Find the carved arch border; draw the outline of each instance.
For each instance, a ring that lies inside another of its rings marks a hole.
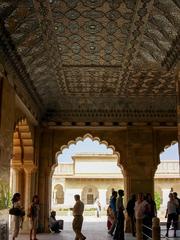
[[[166,149],[167,149],[176,144],[177,142],[178,144],[179,145],[178,140],[173,140],[171,141],[166,144],[162,145],[159,153],[159,160],[160,162],[158,163],[161,163],[160,158],[160,154],[164,153]],[[177,147],[179,148],[179,146]]]
[[[56,167],[58,163],[58,155],[62,154],[62,151],[67,148],[69,148],[71,144],[75,144],[79,141],[83,141],[87,138],[89,138],[93,141],[97,141],[101,144],[107,145],[106,146],[107,148],[111,148],[113,150],[113,154],[116,155],[117,155],[117,164],[120,168],[122,165],[120,161],[120,153],[116,151],[114,145],[109,145],[107,141],[106,140],[102,140],[98,137],[94,137],[89,133],[88,133],[86,134],[82,137],[80,136],[75,139],[76,140],[71,140],[66,144],[68,145],[62,145],[60,149],[61,150],[57,152],[55,156],[56,164],[55,163]]]

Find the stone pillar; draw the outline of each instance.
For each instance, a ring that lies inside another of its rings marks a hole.
[[[21,166],[17,167],[12,166],[12,184],[11,188],[13,189],[11,189],[13,194],[17,192],[19,192],[22,196],[22,185],[21,187],[22,180],[21,178],[22,168]]]
[[[10,172],[10,161],[12,157],[13,147],[13,133],[14,129],[15,109],[15,97],[14,90],[7,79],[5,71],[2,65],[0,63],[0,181],[2,186],[6,187],[7,190],[9,190]],[[0,218],[3,218],[3,222],[0,226],[0,239],[5,240],[9,239],[7,230],[8,230],[9,221],[9,217],[8,210],[0,210]]]
[[[106,194],[107,190],[105,189],[99,189],[99,201],[101,205],[102,208],[106,207]]]
[[[57,203],[57,199],[56,194],[57,196],[57,190],[55,189],[53,189],[53,204],[56,205]]]
[[[177,67],[177,73],[176,86],[177,102],[177,119],[178,135],[178,139],[179,155],[179,162],[180,160],[180,69],[179,71],[180,67],[180,63]],[[179,163],[180,165],[180,162]]]
[[[156,170],[158,163],[158,159],[154,155],[154,150],[155,146],[153,136],[153,129],[150,127],[143,128],[139,127],[133,127],[128,129],[127,140],[126,158],[123,162],[123,169],[125,188],[125,202],[130,199],[131,195],[135,193],[141,192],[146,193],[148,192],[152,194],[154,193],[154,174]]]
[[[153,177],[149,177],[145,175],[144,176],[136,175],[135,171],[134,173],[132,173],[128,172],[128,174],[125,170],[125,176],[124,174],[125,180],[125,195],[126,199],[130,199],[131,195],[134,193],[136,194],[140,192],[145,193],[153,193],[154,185],[154,179]],[[144,178],[147,177],[147,179]],[[126,201],[127,203],[127,200]]]
[[[163,198],[162,207],[165,208],[167,207],[167,203],[169,200],[169,194],[171,190],[172,189],[162,189],[162,196]]]
[[[34,172],[36,168],[35,167],[33,164],[25,164],[24,166],[25,178],[24,195],[24,208],[26,213],[28,212],[28,209],[32,200],[32,176],[33,170]],[[23,228],[23,232],[29,232],[29,220],[27,216],[28,215],[26,215],[24,221]]]
[[[28,209],[32,199],[30,198],[32,198],[31,191],[31,183],[32,171],[34,170],[34,166],[33,165],[31,166],[26,166],[24,167],[25,175],[25,197],[24,197],[25,199],[24,204],[25,202],[24,206],[26,213]]]

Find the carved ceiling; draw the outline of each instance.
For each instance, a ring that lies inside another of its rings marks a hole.
[[[125,111],[130,112],[154,112],[156,121],[160,113],[167,115],[167,119],[176,119],[176,110],[175,67],[179,58],[180,48],[180,2],[176,0],[20,0],[2,0],[0,4],[2,47],[0,54],[12,58],[11,64],[14,65],[14,71],[18,70],[20,79],[36,102],[40,104],[45,114],[41,117],[49,120],[64,121],[74,119],[86,121],[90,118],[96,120],[111,119],[119,121],[122,117],[121,113]],[[102,111],[107,113],[98,118],[98,114]],[[112,110],[117,113],[112,117]],[[168,115],[171,111],[173,118]],[[69,114],[70,110],[74,115]]]

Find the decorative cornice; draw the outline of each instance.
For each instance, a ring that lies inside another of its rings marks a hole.
[[[155,122],[96,122],[96,125],[95,122],[51,122],[43,122],[42,126],[45,128],[52,129],[73,129],[71,128],[81,129],[117,129],[115,130],[119,129],[124,130],[128,128],[129,127],[134,127],[141,128],[148,127],[152,127],[156,129],[166,128],[167,129],[176,129],[177,127],[177,123],[176,121],[168,122],[157,122],[153,121]]]
[[[123,122],[176,122],[177,116],[177,114],[176,109],[167,111],[157,110],[132,110],[128,109],[120,110],[95,110],[97,109],[91,110],[86,110],[80,109],[82,110],[66,110],[54,113],[47,113],[46,118],[45,116],[45,121],[54,122],[72,122],[72,125],[76,125],[77,122],[86,122],[86,125],[91,125],[91,122],[99,122],[99,125],[101,125],[105,122],[116,122],[114,123]]]

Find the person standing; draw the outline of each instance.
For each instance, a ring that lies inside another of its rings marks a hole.
[[[84,204],[80,199],[80,195],[76,194],[75,196],[74,194],[74,198],[76,202],[72,210],[73,210],[73,214],[74,218],[72,223],[73,231],[75,232],[76,236],[75,235],[75,240],[83,240],[87,238],[81,233],[83,221]]]
[[[111,208],[113,216],[112,219],[112,224],[108,232],[112,237],[114,232],[114,231],[116,227],[117,219],[116,209],[116,205],[117,191],[113,191],[112,194],[111,198],[110,199],[110,203],[109,207]]]
[[[101,205],[99,200],[98,197],[95,201],[95,204],[97,216],[98,219],[100,217],[101,207]]]
[[[127,209],[126,207],[128,215],[130,219],[131,225],[131,231],[133,236],[135,236],[135,214],[134,209],[136,200],[136,196],[137,195],[133,194],[127,204]]]
[[[180,198],[178,198],[178,196],[177,192],[173,192],[174,199],[176,199],[177,200],[179,204],[177,208],[177,215],[180,215]]]
[[[171,225],[171,221],[173,221],[174,231],[174,237],[176,237],[177,222],[177,218],[178,214],[177,213],[177,209],[179,205],[178,200],[174,198],[174,197],[173,193],[169,193],[169,200],[167,204],[167,208],[165,218],[167,218],[167,228],[166,237],[168,237],[170,225]]]
[[[124,240],[124,208],[123,201],[124,191],[122,190],[118,190],[118,195],[119,195],[116,201],[116,207],[117,221],[115,233],[113,239],[116,240]]]
[[[143,225],[146,225],[146,215],[148,214],[149,210],[149,205],[147,201],[145,200],[144,195],[143,193],[138,193],[137,197],[137,201],[135,202],[135,206],[134,211],[135,209],[136,228],[136,233],[137,239],[146,239],[147,237],[141,232],[146,233],[146,228],[143,227]]]
[[[36,235],[38,225],[39,211],[40,210],[39,205],[39,199],[38,195],[34,195],[32,201],[31,205],[29,209],[28,217],[30,218],[30,240],[32,240],[32,235],[34,240],[37,240]]]
[[[23,217],[22,215],[18,214],[19,215],[14,215],[13,218],[14,224],[14,228],[13,233],[12,240],[16,240],[14,239],[17,238],[19,233],[20,228],[22,227]],[[20,211],[20,213],[23,209],[21,205],[21,197],[20,193],[16,193],[13,195],[12,202],[13,208],[19,209]]]

